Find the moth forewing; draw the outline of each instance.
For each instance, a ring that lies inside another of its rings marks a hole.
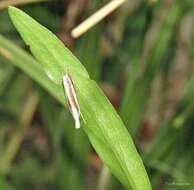
[[[75,121],[75,126],[76,128],[80,128],[80,109],[76,93],[75,87],[71,78],[69,74],[67,74],[63,76],[63,83],[65,91],[65,92],[69,106],[71,112]]]

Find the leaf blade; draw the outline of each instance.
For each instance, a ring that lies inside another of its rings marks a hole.
[[[83,116],[86,121],[83,128],[97,152],[105,163],[109,166],[114,174],[123,184],[128,189],[143,189],[147,190],[151,189],[150,183],[141,159],[136,150],[132,140],[128,133],[128,132],[123,123],[111,104],[96,83],[90,79],[86,70],[67,48],[47,29],[39,24],[28,15],[18,9],[13,7],[9,7],[9,14],[15,26],[24,40],[30,47],[33,54],[40,63],[45,71],[52,81],[58,84],[60,92],[62,88],[62,76],[68,72],[70,72],[75,83],[81,110]]]

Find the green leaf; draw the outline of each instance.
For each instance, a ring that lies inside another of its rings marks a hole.
[[[33,57],[29,55],[24,51],[20,48],[4,37],[0,35],[0,53],[6,60],[20,68],[23,71],[29,75],[38,83],[43,87],[64,105],[66,105],[66,102],[64,98],[63,99],[64,95],[63,89],[59,88],[59,85],[52,82],[53,81],[48,80],[48,77],[42,69],[40,65]]]
[[[62,78],[68,71],[71,75],[76,88],[81,111],[85,122],[82,123],[82,127],[88,136],[93,146],[101,158],[109,167],[113,173],[122,183],[127,189],[147,190],[151,189],[151,186],[141,159],[125,126],[111,104],[94,81],[90,79],[88,73],[79,61],[68,49],[64,47],[63,43],[53,34],[44,27],[39,24],[28,15],[18,9],[13,7],[9,7],[9,14],[15,26],[24,40],[30,47],[33,54],[40,63],[43,69],[47,74],[50,80],[58,84],[58,89],[54,89],[60,92],[63,88],[62,83]]]

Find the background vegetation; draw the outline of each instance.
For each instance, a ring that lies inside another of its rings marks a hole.
[[[149,0],[131,0],[77,40],[71,38],[70,33],[72,29],[89,15],[109,1],[70,0],[66,1],[37,2],[33,4],[21,3],[19,7],[56,34],[72,51],[82,62],[92,78],[99,84],[120,115],[133,138],[146,167],[153,189],[194,189],[194,167],[193,132],[194,94],[193,61],[194,55],[194,2],[190,0],[165,0],[161,1]],[[87,189],[123,189],[123,187],[103,164],[91,146],[88,139],[83,130],[75,130],[71,115],[60,105],[50,90],[51,83],[45,87],[50,93],[41,88],[42,84],[36,82],[29,77],[32,70],[29,70],[26,63],[35,61],[22,54],[20,48],[24,49],[29,53],[29,48],[22,41],[11,22],[6,7],[1,0],[0,5],[0,124],[0,189]],[[41,74],[35,67],[33,69],[38,81],[44,82],[44,77],[40,78]],[[11,60],[6,48],[16,52]],[[16,0],[10,3],[20,2]]]

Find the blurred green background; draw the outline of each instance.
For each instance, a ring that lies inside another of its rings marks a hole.
[[[7,5],[16,5],[57,35],[64,43],[81,61],[89,72],[92,79],[96,80],[118,112],[133,138],[144,163],[154,190],[175,190],[179,189],[194,190],[194,79],[193,75],[194,71],[193,61],[194,57],[194,0],[130,0],[78,39],[72,39],[70,31],[82,21],[109,1],[105,0],[78,0],[42,1],[1,0],[0,5],[0,190],[18,189],[46,190],[55,189],[64,190],[119,190],[124,188],[112,175],[95,153],[82,129],[75,130],[73,119],[68,110],[64,108],[50,95],[27,75],[14,66],[4,48],[4,44],[13,44],[19,48],[24,48],[29,54],[29,48],[25,46],[11,22],[7,12]],[[18,62],[24,61],[18,57]]]

